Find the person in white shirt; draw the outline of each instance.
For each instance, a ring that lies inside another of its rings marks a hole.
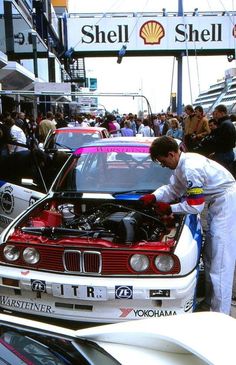
[[[13,140],[14,141],[21,144],[26,145],[26,136],[22,129],[14,124],[16,123],[15,122],[13,118],[9,117],[4,120],[5,125],[9,128],[10,134]],[[14,145],[12,144],[8,144],[8,149],[10,154],[13,153],[28,150],[27,147]]]
[[[142,134],[142,131],[144,127],[144,125],[142,121],[142,119],[138,118],[136,122],[137,126],[137,134]]]
[[[144,119],[143,124],[144,126],[141,133],[143,137],[154,137],[154,131],[150,126],[149,120],[148,119]]]

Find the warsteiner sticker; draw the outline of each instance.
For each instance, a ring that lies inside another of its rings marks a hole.
[[[15,299],[10,298],[6,296],[0,296],[0,305],[14,309],[27,310],[36,312],[47,313],[53,313],[52,307],[49,305],[33,302]]]
[[[0,203],[2,208],[5,213],[10,214],[11,214],[14,208],[14,201],[13,188],[11,185],[7,185],[9,186],[6,186],[1,194]]]

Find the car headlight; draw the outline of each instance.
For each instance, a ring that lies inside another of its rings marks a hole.
[[[16,246],[12,245],[8,245],[4,247],[3,253],[6,260],[11,261],[15,261],[19,258],[20,254],[20,251]]]
[[[167,272],[171,271],[174,265],[174,260],[172,256],[168,255],[160,255],[155,258],[155,265],[158,270],[162,272]]]
[[[25,249],[24,248],[23,254],[23,258],[26,263],[31,264],[35,264],[39,261],[40,257],[40,255],[38,251],[34,248],[29,247]]]
[[[140,254],[136,254],[132,256],[130,260],[130,265],[132,269],[138,272],[142,272],[146,270],[149,266],[149,258],[145,255]]]

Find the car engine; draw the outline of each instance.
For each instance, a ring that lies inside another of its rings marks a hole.
[[[161,241],[164,236],[172,232],[172,236],[176,234],[178,230],[179,224],[176,217],[162,217],[156,214],[154,208],[145,208],[139,209],[133,206],[128,206],[116,202],[112,203],[108,202],[100,204],[84,203],[81,205],[63,202],[63,204],[45,206],[44,209],[35,212],[34,216],[30,216],[27,222],[25,220],[22,226],[23,231],[30,233],[39,234],[44,236],[63,235],[104,239],[114,243],[131,244],[137,242],[152,242]]]

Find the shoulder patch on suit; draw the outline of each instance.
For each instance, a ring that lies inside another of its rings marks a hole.
[[[193,186],[193,182],[190,180],[188,180],[187,183],[187,187],[190,188]]]

